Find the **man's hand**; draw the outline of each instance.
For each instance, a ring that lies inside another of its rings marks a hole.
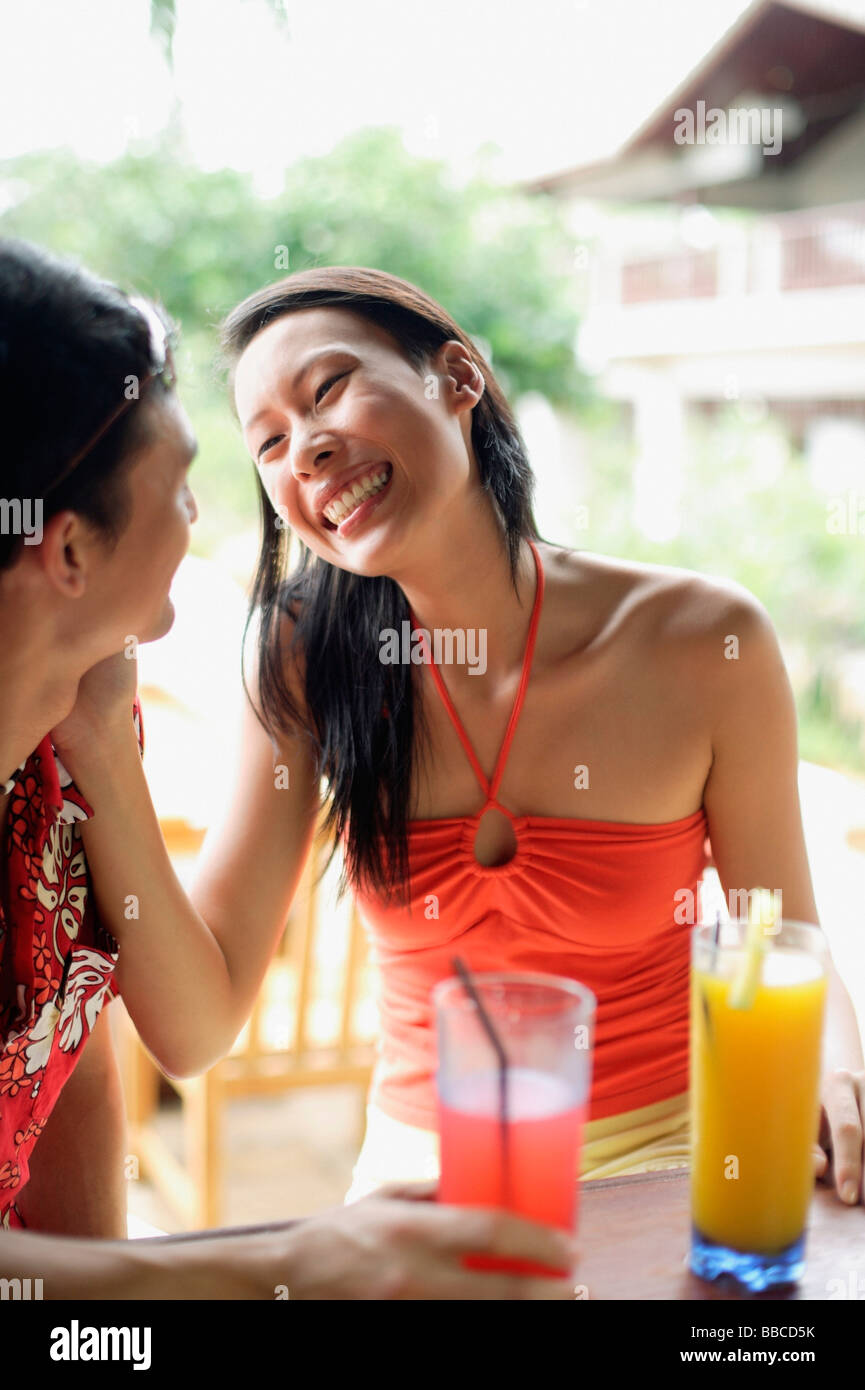
[[[572,1300],[576,1248],[566,1233],[499,1211],[441,1206],[434,1201],[435,1184],[387,1188],[348,1207],[326,1212],[298,1223],[291,1233],[291,1269],[284,1280],[291,1299],[434,1300],[512,1300],[533,1299]],[[568,1271],[561,1277],[542,1277],[465,1269],[461,1259],[472,1254],[529,1261]]]

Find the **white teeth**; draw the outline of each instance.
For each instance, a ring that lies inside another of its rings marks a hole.
[[[380,491],[388,480],[388,469],[385,467],[358,480],[354,480],[348,489],[337,498],[332,499],[322,513],[333,525],[338,525],[359,506],[362,501]]]

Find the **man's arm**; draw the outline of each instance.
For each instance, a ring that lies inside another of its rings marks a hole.
[[[453,1208],[428,1200],[407,1200],[408,1188],[401,1199],[376,1194],[355,1204],[259,1233],[126,1241],[87,1241],[15,1230],[0,1231],[0,1279],[42,1279],[41,1298],[50,1299],[390,1299],[573,1300],[576,1252],[573,1240],[564,1232],[499,1211]],[[560,1277],[535,1277],[465,1269],[463,1262],[468,1253],[535,1262],[563,1271]]]
[[[107,1011],[104,1006],[83,1048],[83,1054],[60,1094],[43,1132],[38,1138],[30,1158],[30,1180],[15,1201],[29,1229],[53,1234],[121,1239],[126,1237],[126,1187],[124,1169],[126,1130],[124,1102]]]

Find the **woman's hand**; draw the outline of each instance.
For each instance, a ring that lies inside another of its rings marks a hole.
[[[815,1170],[818,1181],[834,1184],[842,1200],[850,1204],[858,1204],[862,1199],[863,1157],[863,1106],[865,1102],[865,1072],[836,1069],[823,1078],[821,1089],[821,1111],[818,1143],[815,1147]]]
[[[86,672],[79,683],[75,705],[68,715],[50,731],[50,737],[64,765],[72,776],[76,775],[75,765],[95,746],[101,746],[115,734],[127,737],[131,723],[132,709],[137,687],[137,659],[120,652],[98,663]]]
[[[700,582],[696,590],[705,599],[711,639],[698,696],[714,712],[713,761],[704,796],[714,857],[725,896],[764,884],[783,897],[783,918],[816,925],[820,922],[813,890],[797,790],[799,761],[795,702],[777,636],[765,608],[752,596],[720,591],[720,601]],[[814,1151],[816,1177],[835,1183],[842,1198],[848,1182],[853,1184],[852,1202],[861,1201],[863,1129],[863,1055],[855,1008],[830,956],[827,965],[827,987],[820,1099],[822,1110]],[[736,634],[743,659],[725,662],[719,656],[727,634]],[[719,681],[719,663],[728,667]]]
[[[290,1299],[441,1300],[574,1299],[573,1282],[576,1253],[572,1239],[563,1232],[499,1211],[444,1206],[434,1202],[435,1184],[388,1187],[354,1204],[298,1222],[289,1239],[294,1246],[287,1283]],[[461,1261],[468,1253],[525,1260],[568,1271],[558,1278],[465,1269]]]

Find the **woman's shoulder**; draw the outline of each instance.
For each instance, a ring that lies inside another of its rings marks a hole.
[[[558,607],[589,616],[590,625],[599,632],[627,627],[633,637],[638,631],[653,640],[715,641],[721,635],[749,632],[772,623],[761,601],[741,584],[725,576],[704,573],[684,568],[631,560],[588,551],[546,546],[542,559]]]

